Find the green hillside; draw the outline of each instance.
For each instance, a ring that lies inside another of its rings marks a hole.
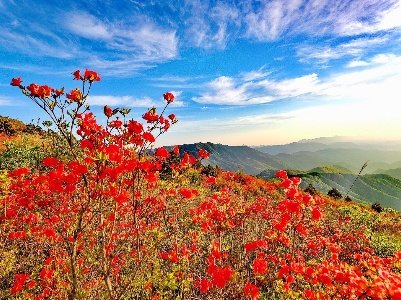
[[[401,180],[401,168],[397,168],[393,169],[389,169],[382,172],[379,172],[385,174],[386,174],[393,177],[398,179]]]
[[[386,174],[373,174],[363,175],[359,177],[353,186],[351,192],[349,190],[356,178],[355,174],[337,172],[333,173],[332,170],[341,171],[341,170],[334,167],[324,167],[312,169],[308,172],[301,172],[297,174],[293,171],[288,172],[290,175],[302,178],[301,188],[305,188],[310,184],[325,195],[333,188],[337,189],[344,197],[349,191],[348,195],[355,201],[373,203],[378,202],[384,207],[391,207],[401,212],[401,181]],[[257,176],[266,179],[274,178],[275,171],[271,170],[263,171]],[[323,170],[329,171],[324,173]]]
[[[339,165],[335,165],[331,166],[326,166],[313,168],[313,169],[308,172],[326,173],[330,173],[347,174],[352,174],[352,172],[350,170]]]

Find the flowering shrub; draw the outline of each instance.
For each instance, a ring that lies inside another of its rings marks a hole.
[[[10,85],[17,86],[48,114],[65,140],[69,155],[62,159],[50,156],[42,160],[43,169],[35,171],[23,167],[9,172],[6,193],[0,193],[0,244],[3,250],[0,256],[0,275],[1,297],[13,299],[206,299],[401,299],[401,252],[385,257],[375,256],[364,233],[354,228],[347,217],[326,216],[326,201],[323,196],[309,195],[299,188],[300,178],[288,178],[286,171],[277,172],[278,183],[270,183],[251,176],[203,167],[199,162],[210,155],[201,149],[196,158],[186,153],[179,157],[179,147],[169,151],[162,147],[150,154],[149,150],[158,136],[165,133],[177,120],[175,115],[164,116],[167,106],[174,101],[174,95],[168,92],[162,95],[167,104],[159,115],[155,107],[142,114],[143,123],[127,117],[130,110],[105,106],[103,111],[107,118],[107,126],[99,125],[86,103],[92,84],[101,78],[96,72],[86,70],[82,76],[80,71],[73,72],[75,80],[82,81],[83,87],[72,90],[63,101],[64,90],[33,84],[24,87],[20,78],[13,79]]]

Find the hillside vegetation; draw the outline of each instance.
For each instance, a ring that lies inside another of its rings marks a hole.
[[[302,180],[300,187],[305,188],[311,185],[325,195],[333,188],[337,189],[344,198],[347,194],[351,199],[355,201],[370,203],[371,204],[377,202],[383,206],[392,208],[401,211],[401,181],[388,175],[382,174],[374,174],[360,175],[356,181],[356,174],[352,174],[344,168],[337,166],[328,166],[311,169],[313,170],[305,172],[293,170],[288,170],[289,176],[299,176]],[[268,180],[275,177],[275,170],[266,170],[257,176]]]
[[[401,213],[390,209],[379,210],[309,192],[300,187],[302,179],[279,169],[269,181],[237,171],[233,172],[201,163],[210,158],[210,153],[202,148],[190,153],[178,147],[152,149],[156,138],[167,131],[177,120],[174,114],[163,117],[168,105],[174,101],[174,95],[168,92],[163,95],[166,104],[160,115],[154,107],[141,115],[146,125],[131,118],[126,121],[127,109],[104,107],[107,126],[101,126],[85,104],[90,90],[86,87],[101,79],[95,71],[86,70],[82,75],[79,69],[73,73],[75,80],[82,81],[84,90],[74,89],[62,99],[64,91],[34,84],[24,87],[21,78],[12,79],[11,85],[20,88],[26,96],[45,110],[55,123],[57,133],[44,138],[35,151],[46,156],[37,164],[25,159],[30,156],[16,152],[12,159],[20,167],[0,170],[0,299],[64,299],[73,300],[106,299],[110,300],[135,299],[250,299],[254,300],[277,299],[401,299]],[[18,135],[8,137],[2,155],[10,149],[8,142],[18,139]],[[247,148],[235,148],[237,153],[249,153]],[[333,167],[318,171],[339,169]]]

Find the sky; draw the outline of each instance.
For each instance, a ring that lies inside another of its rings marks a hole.
[[[160,136],[155,145],[171,145],[201,142],[210,142],[231,145],[264,145],[281,144],[318,137],[345,136],[367,140],[401,140],[401,0],[223,0],[219,1],[197,0],[122,0],[116,1],[0,0],[0,115],[16,118],[26,122],[47,120],[46,115],[16,88],[10,86],[11,78],[21,77],[25,85],[32,83],[47,84],[55,88],[65,87],[67,92],[78,86],[71,73],[78,69],[97,71],[102,79],[94,84],[88,101],[99,122],[104,124],[103,106],[132,108],[131,119],[140,120],[143,113],[153,106],[161,110],[165,104],[162,95],[166,92],[173,92],[176,100],[168,107],[167,114],[174,113],[179,121],[164,135]]]

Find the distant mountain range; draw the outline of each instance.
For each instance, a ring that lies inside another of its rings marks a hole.
[[[368,162],[368,167],[364,170],[364,174],[370,173],[371,174],[381,173],[396,177],[401,179],[401,145],[399,150],[382,150],[378,144],[373,149],[373,144],[369,144],[371,149],[364,149],[362,144],[358,145],[362,148],[334,148],[339,145],[337,141],[332,144],[322,144],[327,148],[311,151],[301,151],[289,153],[270,154],[257,149],[265,149],[259,147],[253,148],[246,146],[232,146],[210,143],[201,143],[180,145],[181,152],[185,151],[195,155],[200,148],[209,151],[211,154],[210,158],[204,162],[214,165],[218,165],[225,170],[234,171],[240,170],[252,175],[256,175],[267,169],[290,169],[295,170],[308,171],[316,167],[338,165],[349,170],[352,173],[358,173],[363,164]],[[310,142],[302,142],[283,145],[293,149],[299,148],[299,144],[307,144],[305,147],[313,149],[314,141]],[[387,147],[393,149],[397,149],[396,142],[390,147],[388,142]],[[359,144],[353,143],[354,147]]]
[[[294,175],[300,176],[303,180],[301,187],[305,188],[310,183],[325,195],[331,188],[336,188],[345,196],[364,163],[368,162],[368,166],[363,171],[362,175],[357,181],[349,193],[350,197],[357,201],[378,202],[387,207],[392,207],[401,211],[401,142],[387,142],[382,145],[375,143],[367,143],[346,141],[336,138],[323,138],[312,140],[306,140],[285,145],[252,147],[244,146],[232,146],[210,143],[201,143],[180,145],[181,153],[185,151],[196,156],[199,149],[204,149],[211,153],[210,159],[204,161],[204,164],[217,165],[227,171],[242,171],[248,174],[261,176],[267,179],[274,176],[277,170],[281,169],[288,170]]]
[[[321,150],[330,149],[353,149],[374,150],[397,151],[401,151],[401,141],[390,141],[370,142],[362,141],[346,137],[341,137],[338,136],[334,137],[324,137],[306,140],[306,139],[291,143],[282,145],[270,145],[258,146],[252,147],[258,150],[273,155],[281,153],[291,154],[302,151],[309,151],[313,152]]]
[[[223,169],[229,171],[242,171],[248,174],[255,175],[267,169],[281,169],[285,166],[271,155],[246,146],[230,146],[219,144],[207,143],[186,144],[180,145],[181,154],[185,151],[194,156],[198,153],[199,149],[203,149],[207,151],[211,154],[210,158],[204,161],[205,164],[217,165]]]

